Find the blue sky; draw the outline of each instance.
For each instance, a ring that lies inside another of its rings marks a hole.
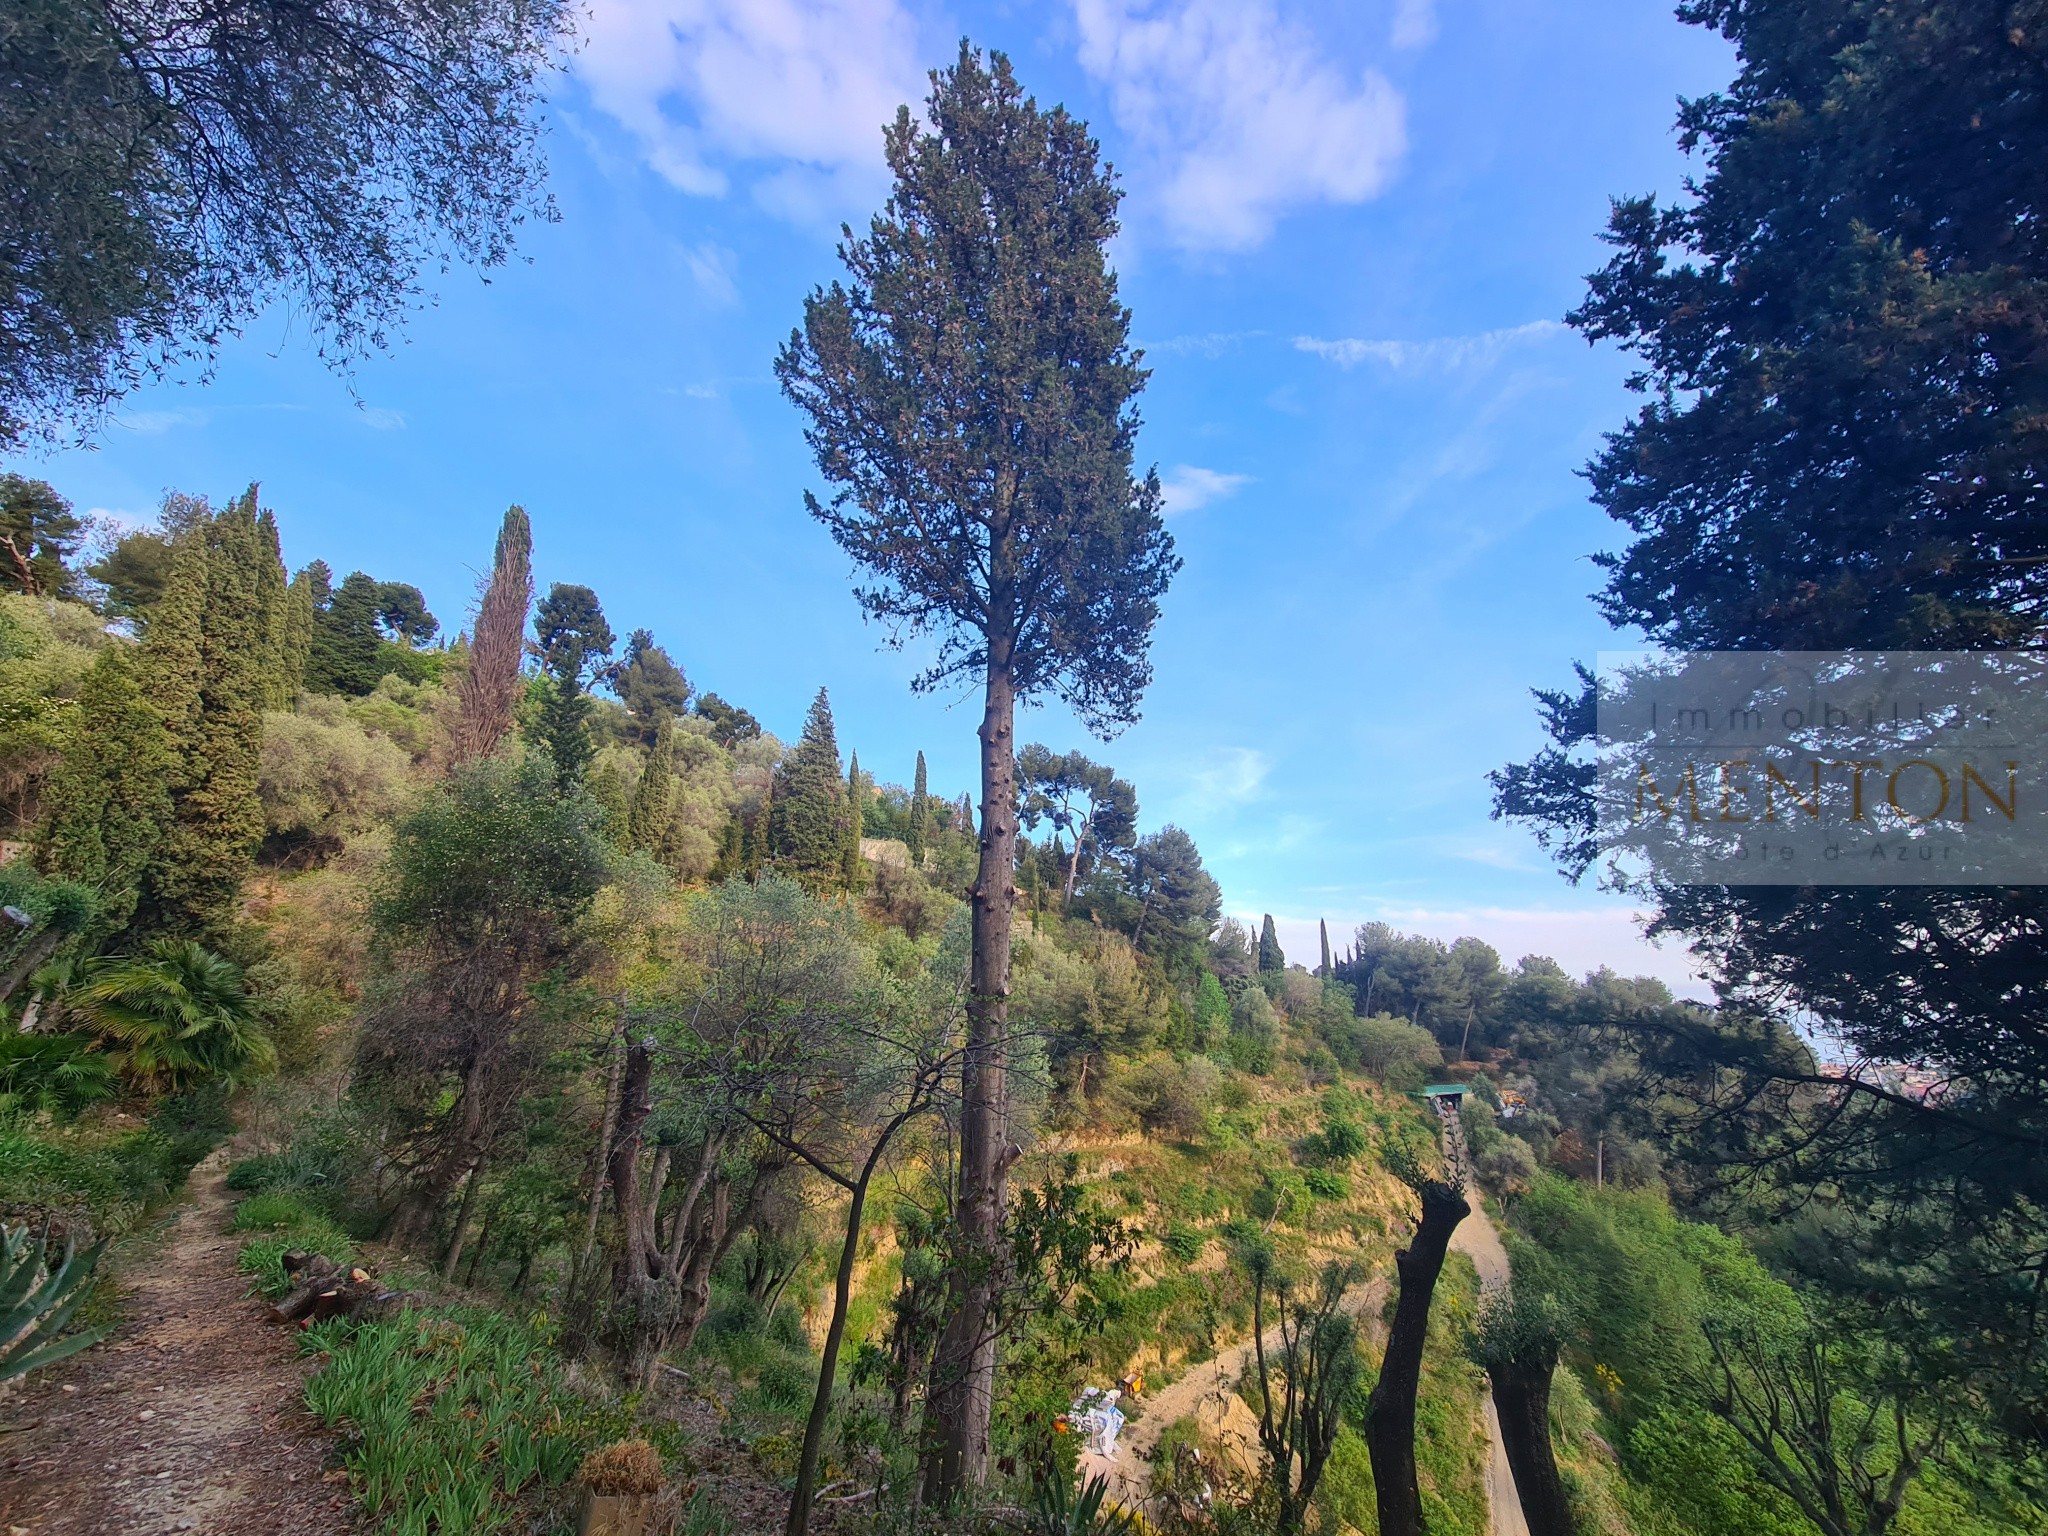
[[[848,563],[801,508],[815,477],[769,365],[810,287],[833,276],[838,222],[861,222],[884,194],[879,125],[963,35],[1009,52],[1029,90],[1090,120],[1129,192],[1114,260],[1153,369],[1139,453],[1161,467],[1184,569],[1167,598],[1143,723],[1097,752],[1138,785],[1145,828],[1175,821],[1195,834],[1234,914],[1275,913],[1294,957],[1309,958],[1318,917],[1338,936],[1367,918],[1592,965],[1685,978],[1685,957],[1642,945],[1624,903],[1564,885],[1521,832],[1490,822],[1485,772],[1537,744],[1527,692],[1616,641],[1585,599],[1599,576],[1586,555],[1615,541],[1575,471],[1631,407],[1621,357],[1592,349],[1558,323],[1594,267],[1609,195],[1676,190],[1685,169],[1670,132],[1677,97],[1717,87],[1732,71],[1725,44],[1638,0],[1365,0],[1339,5],[1193,0],[927,5],[905,0],[590,0],[585,38],[551,104],[550,174],[562,221],[530,230],[511,269],[450,275],[391,350],[342,379],[322,367],[288,312],[269,316],[224,351],[212,378],[137,393],[93,445],[24,463],[85,508],[144,520],[168,487],[223,496],[256,479],[283,523],[287,558],[416,582],[444,620],[459,620],[508,502],[533,513],[539,577],[594,585],[618,630],[650,626],[692,676],[791,736],[820,683],[865,768],[902,781],[922,747],[939,790],[973,783],[974,702],[909,694],[918,657],[883,650],[848,596]],[[1056,709],[1020,721],[1021,739],[1081,746],[1080,730]]]

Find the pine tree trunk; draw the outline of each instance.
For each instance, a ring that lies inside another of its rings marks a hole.
[[[1366,1417],[1366,1438],[1374,1477],[1380,1536],[1425,1536],[1415,1457],[1416,1401],[1433,1292],[1455,1228],[1471,1211],[1461,1191],[1450,1185],[1430,1182],[1421,1189],[1421,1221],[1409,1248],[1397,1254],[1398,1299],[1378,1380],[1370,1396]]]
[[[1007,640],[991,636],[984,719],[981,728],[982,832],[978,875],[972,896],[972,958],[960,1130],[960,1161],[955,1222],[958,1247],[950,1287],[950,1314],[935,1352],[928,1395],[922,1491],[926,1504],[942,1508],[985,1478],[993,1391],[995,1343],[992,1313],[999,1276],[998,1234],[1005,1204],[1007,1107],[1006,1048],[1017,829],[1014,730],[1015,701]]]
[[[1533,1358],[1517,1358],[1489,1371],[1503,1442],[1530,1536],[1574,1536],[1570,1508],[1557,1467],[1550,1438],[1549,1401],[1556,1360],[1555,1351],[1544,1350]]]

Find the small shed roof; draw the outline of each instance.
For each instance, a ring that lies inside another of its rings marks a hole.
[[[1420,1096],[1427,1098],[1452,1097],[1461,1096],[1471,1091],[1470,1086],[1466,1084],[1438,1084],[1427,1086],[1420,1091]]]

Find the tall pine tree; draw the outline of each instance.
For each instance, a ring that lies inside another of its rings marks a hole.
[[[768,821],[773,855],[808,888],[817,892],[844,878],[849,799],[840,772],[835,727],[827,691],[821,687],[809,709],[801,738],[777,771]]]
[[[927,1393],[924,1495],[938,1505],[985,1479],[994,1388],[997,1284],[1012,1140],[1008,1128],[1008,1004],[1018,838],[1015,715],[1018,702],[1055,695],[1101,733],[1130,724],[1151,674],[1146,654],[1160,599],[1176,567],[1156,474],[1133,476],[1137,395],[1146,380],[1107,259],[1120,194],[1084,124],[1027,98],[1002,54],[983,57],[964,41],[954,66],[935,76],[923,124],[904,107],[884,135],[894,186],[886,207],[841,248],[849,280],[814,292],[776,367],[785,391],[808,417],[807,440],[833,493],[807,505],[868,576],[856,595],[871,616],[901,633],[933,636],[936,656],[918,686],[975,685],[982,691],[980,860],[971,895],[972,945],[950,1305]]]

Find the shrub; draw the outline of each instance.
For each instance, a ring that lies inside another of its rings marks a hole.
[[[1342,1175],[1323,1168],[1311,1168],[1302,1173],[1302,1181],[1311,1195],[1323,1200],[1342,1200],[1350,1194],[1348,1180]]]
[[[1194,1228],[1178,1222],[1169,1225],[1160,1238],[1161,1246],[1170,1254],[1184,1264],[1191,1264],[1197,1260],[1207,1245],[1207,1235]]]

